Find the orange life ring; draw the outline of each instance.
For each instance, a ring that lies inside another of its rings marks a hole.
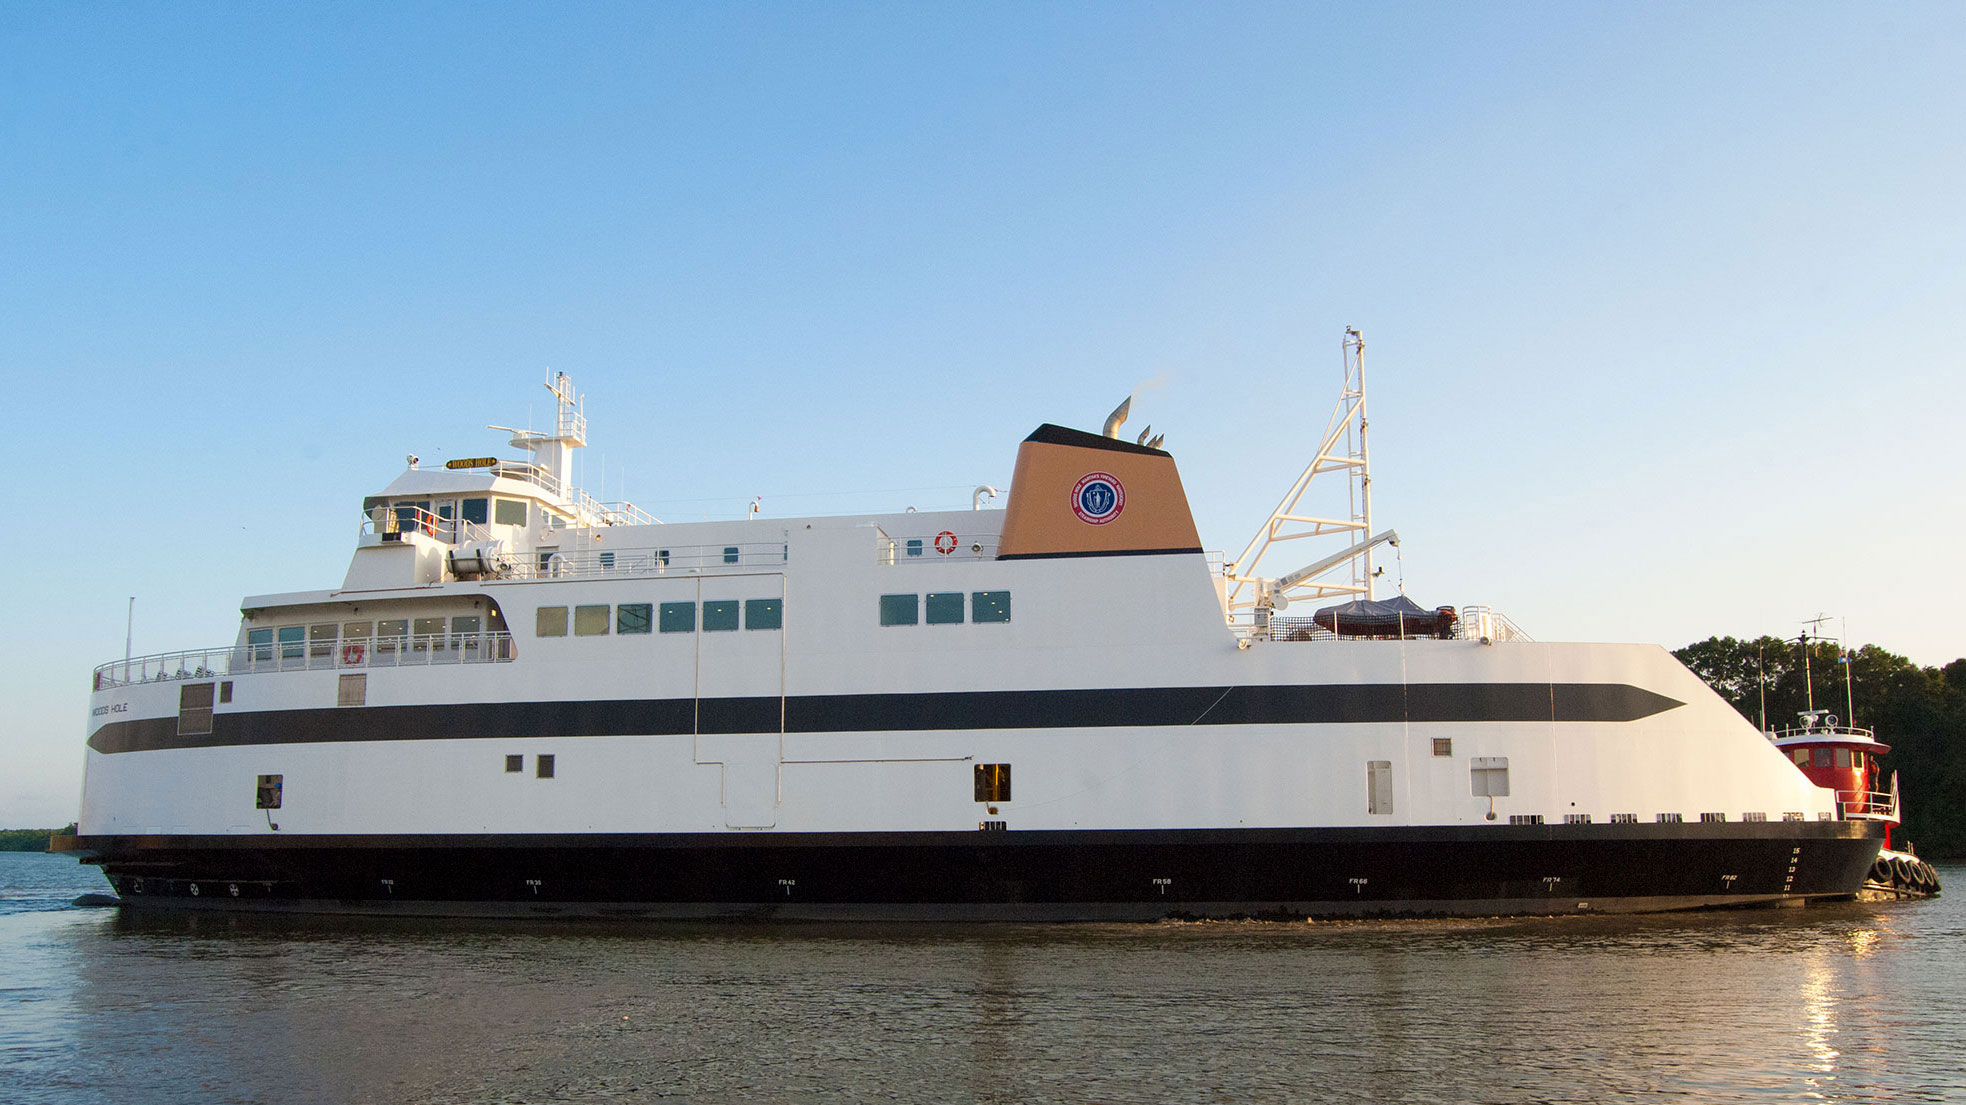
[[[946,530],[939,533],[934,540],[935,548],[939,554],[948,555],[956,549],[958,542],[956,535],[951,531]]]
[[[348,644],[343,647],[342,658],[344,665],[358,665],[362,663],[364,658],[364,647],[359,644]]]

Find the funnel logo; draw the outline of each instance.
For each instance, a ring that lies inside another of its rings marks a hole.
[[[1125,506],[1125,493],[1119,480],[1110,474],[1096,471],[1078,480],[1072,492],[1072,509],[1081,521],[1094,525],[1103,525],[1118,517]]]

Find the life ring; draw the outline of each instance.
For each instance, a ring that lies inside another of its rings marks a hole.
[[[958,542],[956,535],[951,531],[944,530],[939,533],[933,541],[938,554],[949,555],[956,549]]]
[[[361,644],[351,644],[344,645],[342,652],[342,661],[344,665],[352,666],[359,665],[363,662],[365,653],[364,648]]]

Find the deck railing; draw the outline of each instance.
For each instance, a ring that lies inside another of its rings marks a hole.
[[[511,635],[500,631],[474,634],[441,633],[341,639],[328,641],[258,643],[151,655],[112,662],[95,668],[92,689],[99,690],[131,684],[232,677],[244,674],[312,670],[361,670],[375,668],[509,662],[515,656]]]

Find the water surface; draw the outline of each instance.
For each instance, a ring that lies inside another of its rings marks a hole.
[[[1966,1100],[1966,912],[1959,897],[1919,903],[1615,918],[1123,925],[659,925],[174,916],[66,908],[76,893],[105,889],[98,875],[60,856],[0,854],[0,1102],[406,1102],[823,1101],[1020,1102]],[[1966,888],[1966,868],[1940,874]]]

